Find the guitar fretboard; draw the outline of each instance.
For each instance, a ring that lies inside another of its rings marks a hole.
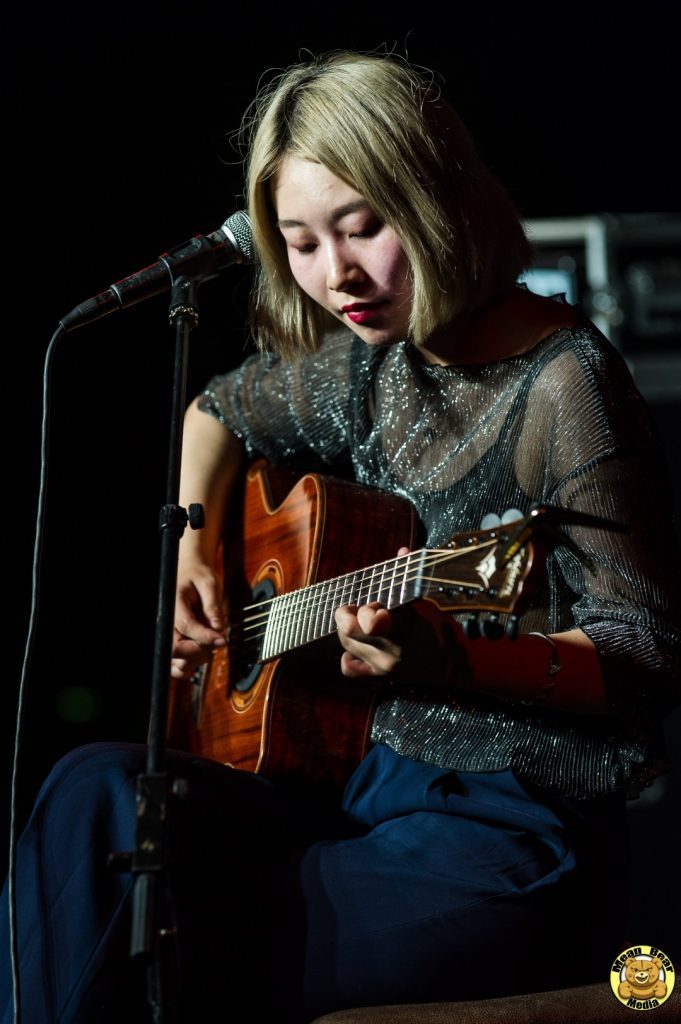
[[[423,562],[425,550],[400,557],[324,582],[279,596],[272,601],[267,619],[261,659],[266,660],[335,632],[336,628],[334,613],[339,606],[377,601],[387,608],[393,608],[418,598],[420,589],[418,568]]]
[[[483,591],[482,584],[468,573],[462,580],[453,579],[450,572],[445,578],[438,577],[435,570],[440,563],[449,561],[464,553],[445,549],[422,549],[350,573],[269,599],[244,609],[243,638],[249,645],[257,642],[259,649],[258,661],[267,661],[337,631],[334,613],[339,606],[377,602],[390,609],[404,605],[425,595],[434,588],[456,585]]]

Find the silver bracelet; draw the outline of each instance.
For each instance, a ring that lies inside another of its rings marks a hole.
[[[554,677],[562,668],[562,664],[557,646],[553,640],[548,636],[540,632],[531,632],[526,635],[539,637],[544,640],[549,644],[551,649],[549,661],[547,669],[547,679],[542,688],[533,697],[522,702],[529,705],[542,703],[548,699],[556,684]]]
[[[563,668],[557,647],[552,638],[540,632],[531,632],[526,635],[541,637],[551,646],[551,653],[547,673],[550,676],[554,676]]]

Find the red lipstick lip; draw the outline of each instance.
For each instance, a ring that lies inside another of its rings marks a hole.
[[[373,319],[382,312],[385,301],[379,301],[371,303],[357,303],[349,304],[341,308],[341,312],[347,316],[349,320],[356,324],[360,324],[368,322]]]
[[[348,304],[342,307],[340,312],[345,313],[359,311],[359,312],[372,310],[383,304],[380,300],[375,302],[360,302]]]

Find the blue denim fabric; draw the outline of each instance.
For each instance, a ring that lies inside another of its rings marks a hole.
[[[324,1012],[352,1005],[472,998],[573,984],[602,973],[622,943],[625,829],[623,800],[568,801],[531,790],[510,772],[459,773],[412,761],[378,745],[363,762],[346,789],[341,813],[315,803],[290,789],[186,755],[172,756],[168,769],[190,781],[192,798],[171,805],[171,894],[167,922],[180,926],[172,977],[182,1020],[307,1021]],[[134,778],[143,768],[143,749],[120,745],[98,745],[73,752],[56,766],[42,789],[19,847],[17,888],[24,1024],[105,1024],[148,1020],[143,971],[128,961],[131,877],[105,868],[108,852],[132,849],[135,815]],[[0,1023],[12,1020],[5,894],[0,919]]]

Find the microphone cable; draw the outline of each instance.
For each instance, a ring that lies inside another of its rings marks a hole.
[[[10,794],[9,854],[8,879],[8,901],[14,1024],[21,1024],[21,1002],[16,892],[17,798],[18,791],[19,763],[26,697],[27,682],[35,639],[38,618],[40,573],[44,535],[44,524],[47,494],[50,408],[50,384],[54,353],[58,342],[65,332],[64,328],[60,323],[48,346],[43,369],[39,488],[34,536],[31,593],[29,619],[19,684],[15,724]]]

